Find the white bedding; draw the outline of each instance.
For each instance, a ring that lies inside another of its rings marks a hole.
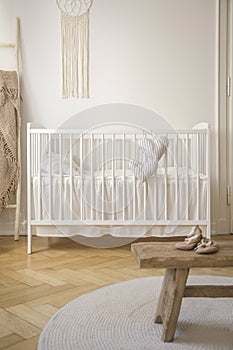
[[[123,220],[123,209],[125,213],[124,220],[131,220],[132,225],[137,225],[137,223],[133,218],[133,203],[132,196],[134,185],[135,187],[136,199],[135,203],[136,219],[141,220],[145,219],[144,204],[146,205],[146,220],[165,220],[165,184],[164,169],[162,168],[157,171],[156,180],[152,176],[144,185],[134,181],[131,171],[126,171],[124,180],[116,173],[113,181],[111,171],[105,171],[104,175],[104,220],[112,220],[112,189],[114,183],[114,189],[116,200],[114,204],[115,212],[115,220]],[[40,185],[37,177],[33,177],[34,219],[38,219],[38,185],[41,189],[41,219],[46,220],[50,219],[55,220],[70,220],[70,205],[71,177],[67,175],[62,175],[62,191],[60,184],[60,176],[51,176],[51,182],[52,186],[51,195],[52,217],[49,217],[49,190],[50,179],[48,175],[42,175]],[[167,168],[167,198],[168,208],[167,213],[169,221],[177,219],[176,215],[178,214],[178,220],[185,220],[186,206],[186,169],[178,169],[178,178],[173,168]],[[93,180],[93,197],[91,201],[91,194],[92,178],[89,174],[84,176],[82,185],[84,202],[83,207],[83,220],[91,220],[91,213],[93,213],[93,220],[102,220],[102,192],[103,182],[102,173],[95,173]],[[72,202],[73,207],[72,220],[81,220],[80,209],[81,183],[81,177],[78,175],[72,177],[72,187],[73,189]],[[197,200],[196,196],[197,180],[196,176],[189,171],[189,220],[196,220],[197,206]],[[70,226],[62,231],[67,235],[80,233],[85,236],[101,236],[107,233],[102,228],[92,227],[83,225],[79,228]],[[207,183],[205,175],[199,177],[199,204],[200,220],[206,219],[206,203]],[[111,235],[118,237],[131,236],[138,236],[136,226],[126,227],[124,226],[111,229]],[[39,227],[37,232],[43,234],[45,228]],[[176,193],[176,181],[178,181],[178,193]],[[124,190],[125,203],[123,203],[123,186]],[[160,235],[159,227],[156,227],[158,235]],[[48,228],[46,228],[46,235],[48,235]],[[60,192],[62,193],[62,197],[60,201]],[[60,202],[62,211],[60,214]],[[177,194],[179,200],[176,202]],[[140,226],[140,233],[142,230],[142,226]],[[156,192],[156,202],[154,199]]]

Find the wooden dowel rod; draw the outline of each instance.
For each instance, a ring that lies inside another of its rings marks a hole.
[[[15,22],[15,64],[17,73],[19,76],[19,28],[20,30],[19,18],[16,17]],[[20,95],[20,90],[19,92],[19,97]]]
[[[18,77],[18,97],[20,101],[20,89],[19,68],[19,57],[20,35],[20,23],[19,18],[16,17],[15,20],[15,66]],[[16,194],[16,203],[15,224],[15,234],[14,239],[17,240],[19,239],[20,214],[21,210],[21,172],[20,172],[18,180],[18,184]],[[18,116],[17,125],[18,132],[17,149],[17,159],[20,166],[21,167],[21,136],[20,132],[21,126],[21,121],[20,116]]]
[[[0,43],[0,47],[7,47],[14,48],[15,46],[15,44],[4,43]]]
[[[16,204],[10,204],[6,206],[5,209],[12,209],[16,208]]]

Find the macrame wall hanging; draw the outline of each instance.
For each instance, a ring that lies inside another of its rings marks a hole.
[[[62,57],[62,97],[65,98],[73,97],[80,98],[85,98],[89,97],[89,10],[92,4],[93,0],[56,0],[58,6],[61,11],[60,18],[61,16],[61,35]]]

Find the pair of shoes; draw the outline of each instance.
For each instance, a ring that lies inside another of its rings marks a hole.
[[[218,251],[218,245],[213,241],[209,239],[205,238],[203,238],[194,249],[198,254],[207,254],[214,253]]]
[[[196,226],[192,228],[192,230],[187,236],[187,238],[185,238],[184,242],[180,242],[176,243],[175,248],[181,250],[185,250],[185,251],[189,250],[193,250],[203,238],[202,234],[202,230],[200,229],[198,225],[196,225]]]
[[[204,238],[202,234],[202,230],[200,229],[198,225],[194,226],[196,227],[193,227],[191,232],[187,236],[187,238],[185,238],[184,242],[178,242],[175,246],[176,249],[188,251],[189,250],[194,250],[199,254],[207,254],[214,253],[218,251],[218,245],[213,241],[207,238]]]

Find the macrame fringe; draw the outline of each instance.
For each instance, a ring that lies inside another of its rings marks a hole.
[[[85,98],[89,97],[89,33],[89,11],[80,16],[70,16],[61,11],[61,33],[62,55],[62,97],[64,98],[73,97],[80,98]]]

